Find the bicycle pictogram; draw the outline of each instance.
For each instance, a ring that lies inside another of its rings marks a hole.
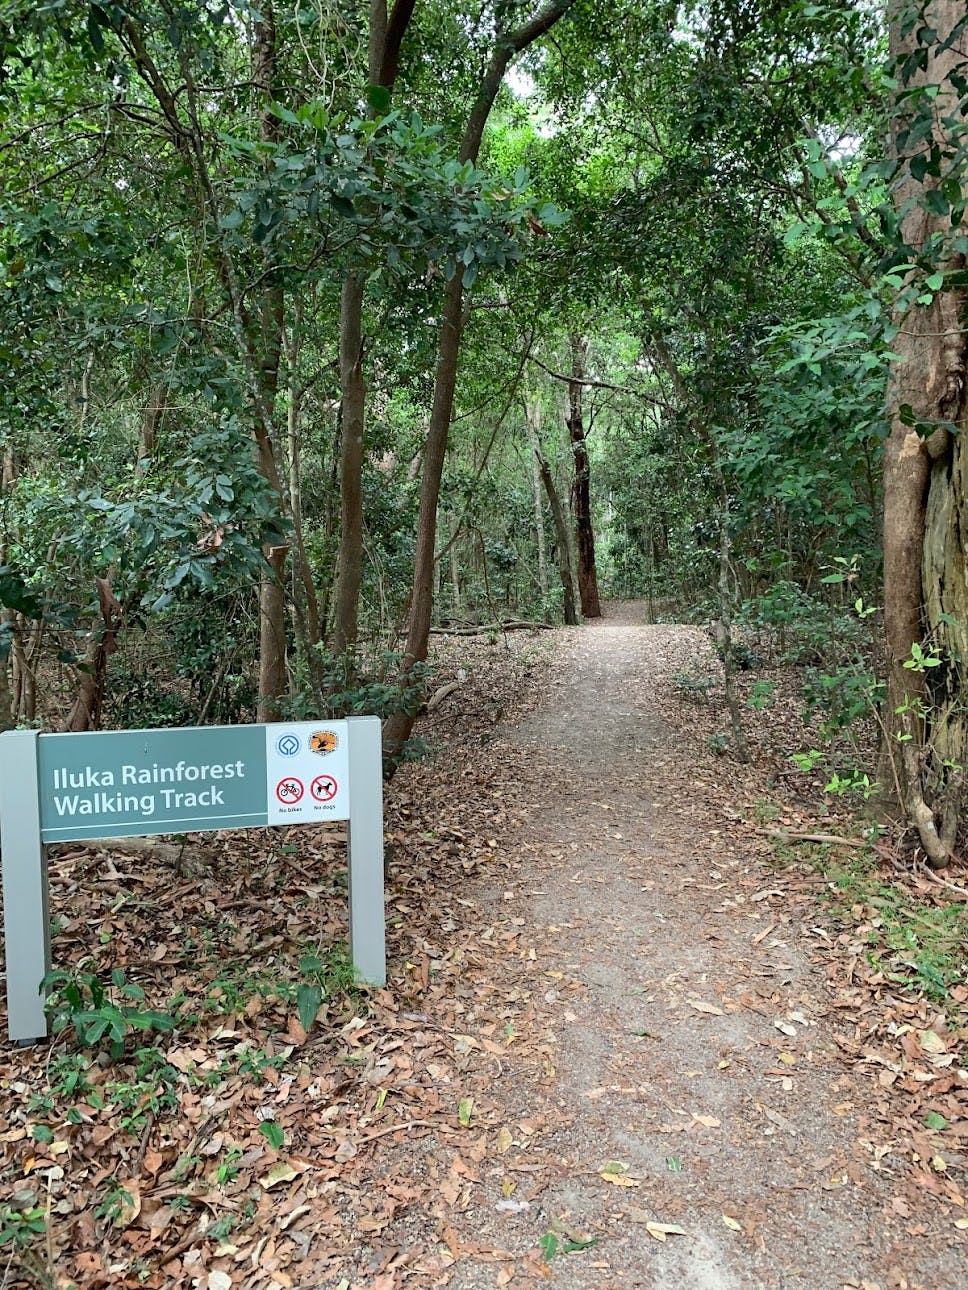
[[[294,804],[299,802],[304,794],[304,785],[298,777],[288,776],[277,783],[275,791],[278,800],[284,804]]]

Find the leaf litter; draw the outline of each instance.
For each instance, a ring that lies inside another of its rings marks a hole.
[[[85,1054],[63,1036],[46,1049],[3,1048],[3,1218],[41,1211],[44,1231],[20,1243],[7,1283],[134,1287],[445,1286],[605,1285],[624,1268],[649,1267],[644,1284],[669,1285],[694,1256],[730,1276],[757,1275],[761,1284],[817,1284],[818,1267],[900,1289],[956,1267],[964,1254],[966,1100],[958,990],[946,1010],[891,979],[865,955],[864,914],[841,924],[819,905],[816,870],[794,864],[779,868],[748,807],[763,798],[775,753],[759,745],[753,767],[728,769],[703,746],[703,724],[674,697],[671,675],[705,645],[693,629],[648,629],[637,699],[622,701],[646,730],[647,775],[600,773],[594,748],[631,725],[580,709],[560,737],[548,712],[569,715],[569,685],[594,683],[608,644],[598,628],[442,650],[441,677],[460,666],[470,675],[428,722],[438,756],[400,772],[387,804],[390,986],[360,990],[349,984],[340,948],[346,941],[344,838],[338,829],[252,831],[207,838],[201,872],[73,847],[50,862],[56,965],[109,980],[113,968],[145,990],[145,1006],[178,1018],[171,1033],[129,1038],[121,1055]],[[843,1190],[868,1263],[838,1245]],[[817,826],[802,804],[779,803],[783,824],[806,832]],[[576,782],[572,739],[591,753],[595,783]],[[670,1131],[690,1145],[671,1174],[661,1144]],[[689,909],[689,940],[660,949],[682,907]],[[799,1268],[782,1250],[806,1231],[812,1252]],[[802,1206],[795,1232],[778,1216],[777,1198]],[[614,961],[635,952],[645,965],[632,981]],[[614,1143],[626,1158],[610,1173],[601,1148]],[[920,898],[944,898],[926,878],[911,879]],[[646,705],[661,713],[667,735],[643,720]],[[661,1262],[642,1265],[641,1231]]]

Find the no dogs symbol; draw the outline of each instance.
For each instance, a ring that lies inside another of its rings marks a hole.
[[[329,802],[335,797],[338,790],[338,783],[331,775],[320,775],[313,779],[310,787],[311,795],[316,802],[323,803]]]

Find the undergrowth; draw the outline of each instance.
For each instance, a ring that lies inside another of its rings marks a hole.
[[[811,848],[810,864],[825,878],[824,894],[837,921],[850,928],[865,942],[867,962],[889,982],[916,992],[948,1010],[954,1010],[957,1001],[951,997],[952,988],[968,984],[968,904],[959,900],[930,902],[902,882],[884,874],[871,850],[857,851],[845,856],[843,851],[827,846]]]

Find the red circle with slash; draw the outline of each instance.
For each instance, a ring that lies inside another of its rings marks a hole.
[[[298,803],[304,795],[304,786],[301,780],[295,777],[289,776],[279,781],[275,790],[277,798],[282,804],[291,804]]]
[[[315,801],[323,803],[330,801],[335,797],[338,790],[338,783],[331,775],[320,775],[313,779],[310,791]]]

